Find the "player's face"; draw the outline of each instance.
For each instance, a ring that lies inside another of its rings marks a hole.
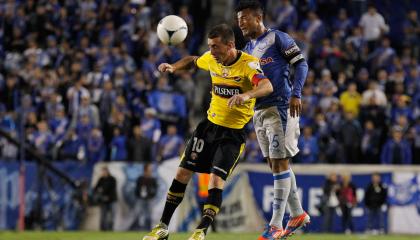
[[[208,44],[211,54],[216,60],[218,62],[223,64],[224,63],[228,60],[230,51],[233,46],[233,44],[229,42],[227,44],[223,43],[223,42],[220,37],[218,37],[216,38],[208,39]]]
[[[245,9],[237,13],[238,23],[239,27],[241,30],[244,36],[247,37],[254,38],[258,29],[259,23],[260,25],[261,17],[254,10],[250,9]]]

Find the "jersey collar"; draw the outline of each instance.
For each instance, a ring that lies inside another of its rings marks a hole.
[[[251,39],[249,43],[250,43],[251,50],[254,49],[258,42],[260,41],[264,38],[272,31],[274,31],[270,28],[267,28],[267,32],[266,30],[262,35],[258,37],[254,40]]]

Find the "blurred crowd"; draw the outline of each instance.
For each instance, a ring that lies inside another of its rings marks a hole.
[[[176,157],[183,148],[184,138],[189,129],[190,103],[194,101],[194,82],[190,71],[176,76],[160,75],[156,67],[163,62],[173,62],[188,54],[196,54],[205,36],[206,14],[210,14],[210,0],[186,1],[167,0],[149,1],[141,0],[123,1],[69,0],[33,1],[9,0],[0,2],[0,127],[14,137],[33,146],[42,154],[53,160],[78,160],[92,165],[99,161],[125,161],[148,162]],[[155,29],[159,19],[170,14],[176,14],[185,19],[189,28],[188,39],[176,47],[162,45],[158,40]],[[0,159],[30,159],[32,156],[20,156],[18,148],[0,136]]]
[[[0,2],[0,127],[11,135],[31,145],[52,160],[78,160],[92,165],[99,161],[157,162],[178,156],[183,149],[185,137],[189,134],[191,115],[197,112],[204,113],[203,109],[192,109],[197,98],[194,89],[197,85],[196,73],[184,72],[177,75],[161,75],[156,69],[161,62],[173,62],[188,54],[201,54],[200,47],[205,41],[205,31],[212,14],[213,1],[207,0],[113,0],[109,1],[89,0],[61,0],[39,1],[8,0]],[[403,164],[420,163],[420,67],[419,63],[420,23],[417,14],[420,7],[409,1],[341,1],[265,0],[267,26],[288,32],[295,40],[307,57],[310,69],[303,91],[301,125],[300,152],[295,161],[301,163],[374,163]],[[163,16],[176,13],[187,21],[189,32],[186,41],[176,47],[161,45],[156,34],[156,24]],[[249,126],[249,136],[243,159],[247,162],[263,162],[252,126]],[[13,160],[22,157],[17,147],[0,136],[0,159]],[[242,47],[245,41],[236,26],[238,48]]]

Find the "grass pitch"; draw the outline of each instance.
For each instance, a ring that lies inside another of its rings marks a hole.
[[[0,232],[0,240],[141,240],[145,233],[129,232],[25,232],[21,233],[13,232]],[[383,235],[379,236],[361,235],[341,235],[313,234],[309,233],[302,235],[296,235],[290,238],[290,240],[369,240],[420,240],[420,236],[412,235]],[[210,233],[205,240],[254,240],[258,238],[258,233],[245,233],[241,234],[237,233]],[[185,240],[189,238],[190,233],[178,233],[176,234],[171,234],[169,238],[171,240]]]

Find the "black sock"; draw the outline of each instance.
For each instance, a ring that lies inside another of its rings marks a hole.
[[[205,234],[206,233],[208,228],[214,220],[215,217],[217,213],[218,213],[222,203],[222,195],[223,189],[213,188],[208,190],[209,194],[208,197],[207,202],[204,206],[202,218],[200,223],[197,228],[198,229],[204,229]]]
[[[181,202],[183,198],[186,188],[187,184],[184,184],[174,179],[171,186],[170,187],[168,192],[166,201],[163,213],[162,212],[161,222],[167,224],[165,225],[169,225],[169,223],[175,210]]]

